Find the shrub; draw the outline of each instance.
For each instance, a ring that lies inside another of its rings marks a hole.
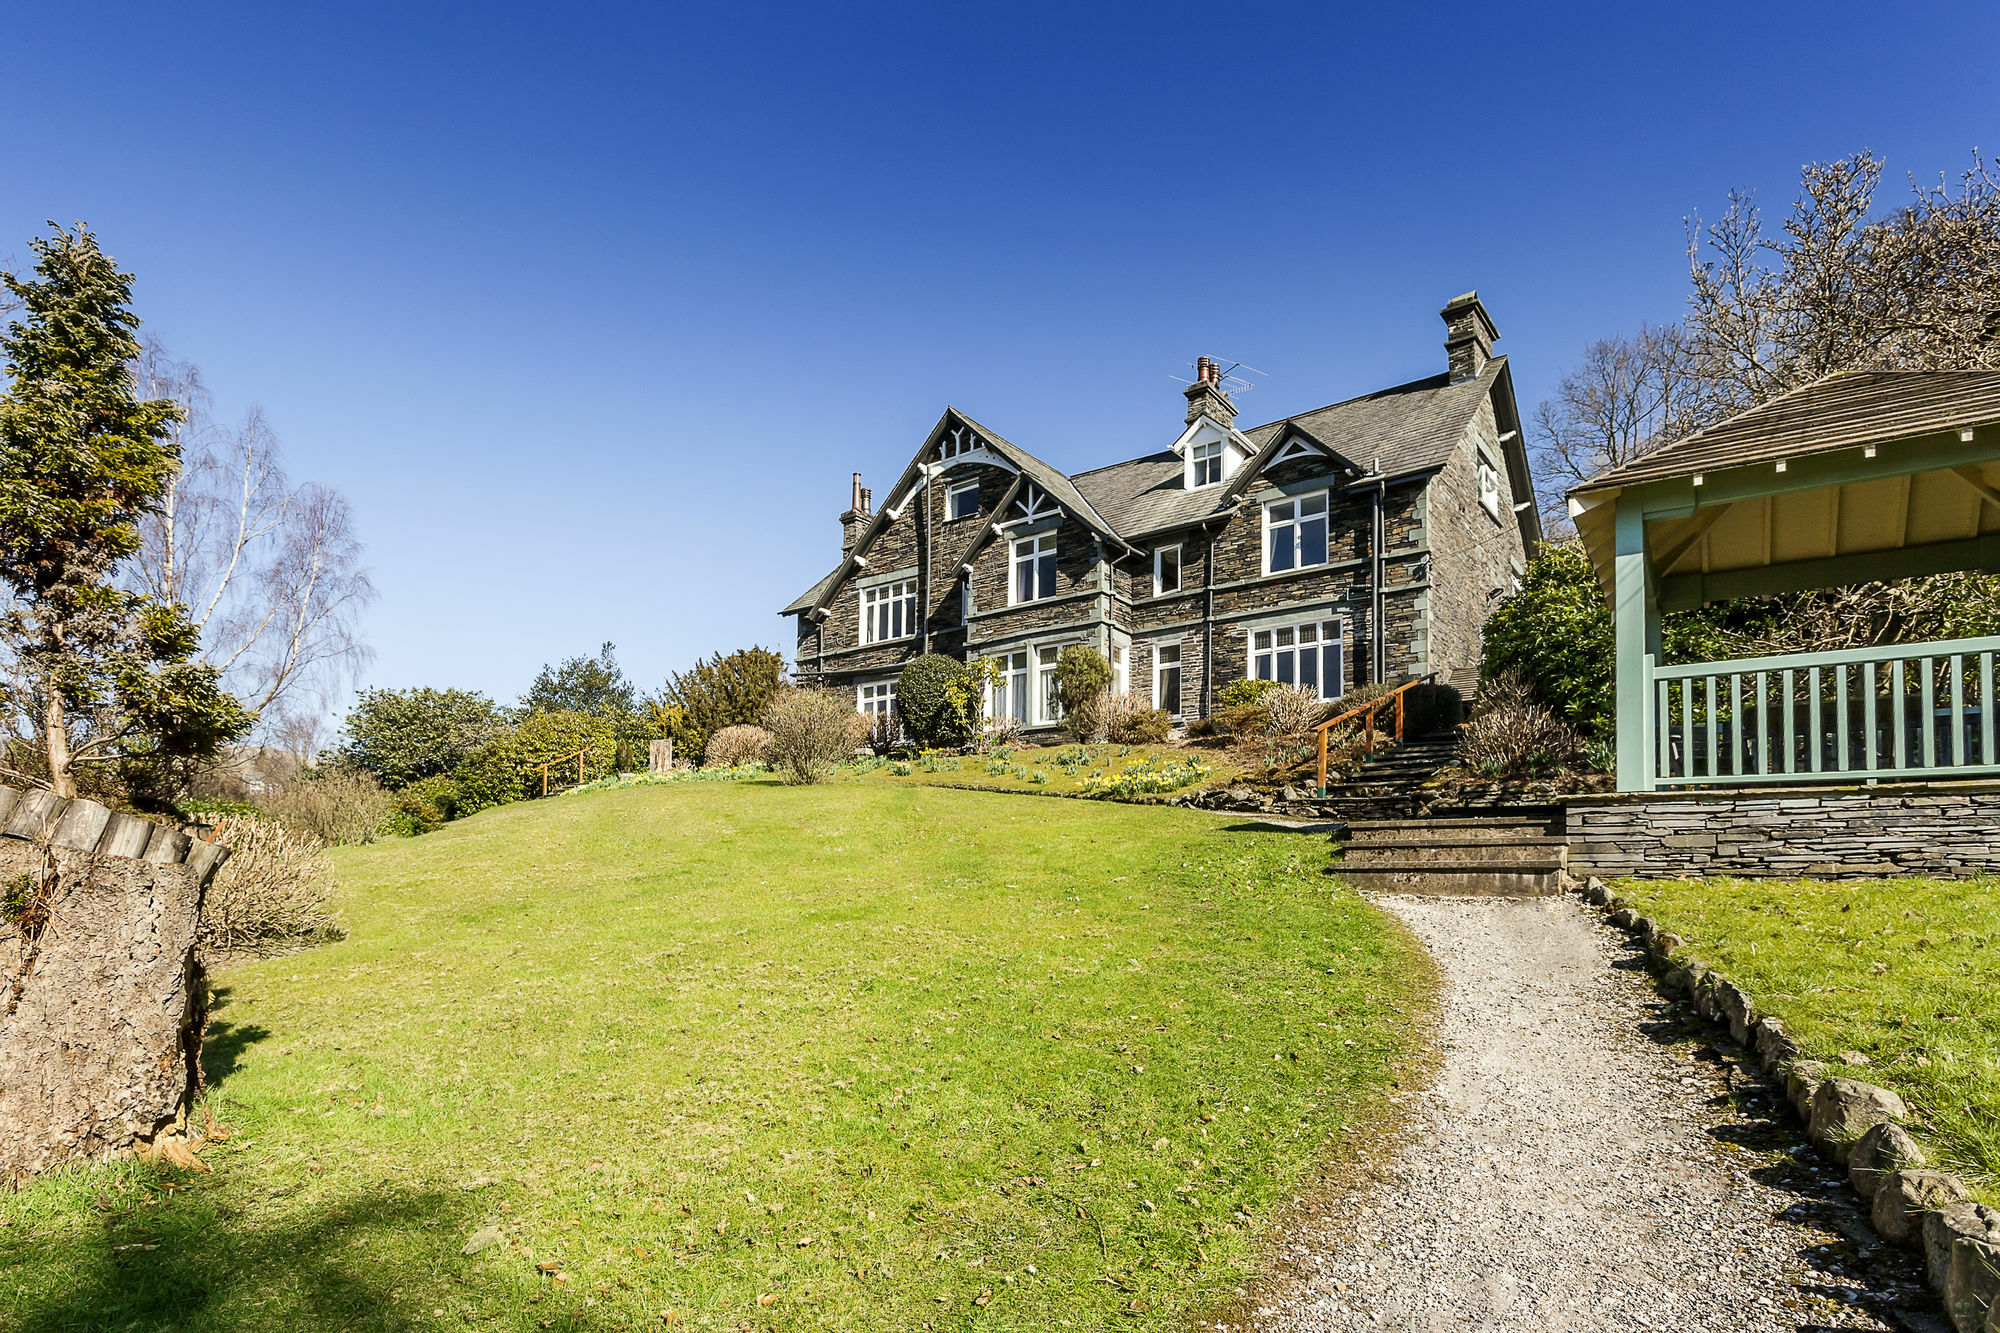
[[[660,697],[651,704],[651,731],[674,740],[677,754],[689,756],[704,755],[709,738],[729,726],[757,724],[784,685],[784,661],[780,654],[756,646],[725,655],[717,654],[688,671],[671,675]]]
[[[220,821],[213,837],[232,851],[218,871],[204,898],[203,917],[210,941],[221,950],[270,951],[340,938],[345,934],[327,911],[330,869],[324,857],[322,840],[308,833],[289,829],[273,821],[245,816],[229,816]]]
[[[1165,740],[1171,729],[1171,715],[1164,710],[1147,708],[1141,701],[1126,693],[1107,693],[1104,697],[1103,728],[1106,740],[1118,744],[1156,744]]]
[[[1059,656],[1055,670],[1055,697],[1063,713],[1063,726],[1068,733],[1080,741],[1088,742],[1097,736],[1101,727],[1102,699],[1113,679],[1112,667],[1094,647],[1079,644],[1066,647]]]
[[[1259,701],[1265,710],[1269,731],[1290,741],[1306,736],[1323,721],[1334,714],[1328,704],[1319,698],[1317,691],[1309,688],[1287,686],[1265,692]],[[1349,706],[1343,701],[1342,711]]]
[[[737,724],[722,729],[709,739],[703,761],[705,766],[733,767],[743,764],[763,761],[771,739],[770,733],[759,726],[744,724]]]
[[[395,804],[385,826],[388,831],[408,836],[418,836],[435,830],[459,815],[460,790],[455,779],[448,776],[434,776],[409,785],[394,794]]]
[[[1456,756],[1465,766],[1488,776],[1521,776],[1541,774],[1559,769],[1582,750],[1585,738],[1547,707],[1535,701],[1528,683],[1515,673],[1504,673],[1482,684],[1477,715],[1460,730]]]
[[[978,674],[959,660],[940,654],[926,654],[909,663],[898,678],[897,705],[906,732],[917,745],[928,748],[965,745],[979,732]]]
[[[485,809],[521,800],[526,793],[523,784],[525,749],[512,730],[475,750],[452,773],[457,786],[456,817],[465,817]],[[539,795],[539,775],[537,771],[536,791]]]
[[[1219,707],[1225,708],[1257,703],[1269,691],[1278,687],[1278,682],[1258,679],[1237,680],[1222,688],[1217,697]]]
[[[1270,729],[1270,715],[1261,701],[1253,700],[1217,708],[1211,719],[1213,728],[1218,734],[1238,739],[1265,735]]]
[[[394,802],[370,773],[360,770],[330,770],[311,772],[263,802],[261,816],[299,834],[311,835],[329,846],[370,843],[384,831]]]
[[[331,766],[362,769],[375,774],[383,786],[394,791],[421,779],[448,773],[475,749],[505,729],[506,721],[496,704],[484,695],[466,691],[415,688],[402,690],[363,690],[343,723],[343,742],[331,756]]]
[[[575,755],[582,750],[581,782],[590,782],[613,774],[618,746],[617,726],[610,720],[579,712],[536,712],[524,717],[512,735],[520,761],[519,773],[522,796],[532,798],[542,795],[542,764],[550,764],[548,792],[580,784]]]
[[[768,706],[763,723],[770,735],[769,757],[785,781],[796,786],[822,781],[835,767],[852,757],[857,746],[856,721],[867,722],[847,701],[826,689],[794,688],[783,691]]]

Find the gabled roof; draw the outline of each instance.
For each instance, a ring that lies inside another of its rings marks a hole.
[[[1874,370],[1836,372],[1602,473],[1575,489],[1578,494],[1754,463],[1790,459],[2000,421],[2000,370],[1922,371]]]

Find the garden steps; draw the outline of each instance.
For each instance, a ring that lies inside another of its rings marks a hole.
[[[1407,818],[1350,822],[1344,856],[1330,868],[1360,890],[1431,896],[1542,896],[1558,893],[1567,864],[1567,842],[1546,812],[1525,811],[1469,817]]]
[[[1364,764],[1352,778],[1330,782],[1318,802],[1320,807],[1352,822],[1403,818],[1413,812],[1417,790],[1452,762],[1455,740],[1449,732],[1428,737],[1407,740]]]

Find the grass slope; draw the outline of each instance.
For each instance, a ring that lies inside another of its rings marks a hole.
[[[1741,985],[1816,1058],[1836,1063],[1844,1051],[1859,1051],[1873,1062],[1853,1074],[1898,1091],[1922,1119],[1931,1156],[1963,1173],[1989,1198],[2000,1197],[2000,1007],[1993,1004],[1993,986],[2000,973],[2000,881],[1901,879],[1837,882],[1720,880],[1627,881],[1619,893],[1689,942],[1695,955]]]
[[[227,972],[208,1053],[214,1100],[231,1136],[205,1153],[214,1173],[184,1177],[133,1164],[64,1172],[0,1203],[0,1327],[23,1330],[152,1328],[877,1329],[1175,1328],[1240,1284],[1287,1189],[1383,1091],[1412,1042],[1431,987],[1418,945],[1320,873],[1324,844],[1192,812],[861,783],[802,790],[756,781],[626,789],[501,808],[421,838],[341,853],[347,942]],[[491,1224],[506,1240],[465,1258],[466,1238]]]

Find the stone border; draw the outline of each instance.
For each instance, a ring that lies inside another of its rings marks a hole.
[[[1787,1100],[1805,1123],[1808,1140],[1829,1160],[1848,1169],[1850,1184],[1869,1206],[1872,1224],[1883,1240],[1902,1249],[1923,1251],[1927,1278],[1957,1333],[2000,1333],[2000,1210],[1972,1202],[1962,1182],[1950,1173],[1929,1169],[1924,1155],[1900,1122],[1909,1119],[1907,1108],[1894,1091],[1831,1072],[1825,1064],[1808,1059],[1775,1016],[1763,1014],[1748,993],[1686,952],[1684,941],[1612,894],[1602,879],[1593,877],[1579,889],[1587,903],[1605,910],[1608,923],[1636,937],[1662,994],[1689,1001],[1700,1015],[1725,1028],[1737,1044],[1751,1050],[1768,1075],[1783,1082]]]
[[[45,789],[22,791],[0,784],[0,836],[25,840],[42,840],[73,851],[183,867],[203,887],[231,853],[226,846],[191,835],[189,831],[113,811],[94,800],[62,798]]]

